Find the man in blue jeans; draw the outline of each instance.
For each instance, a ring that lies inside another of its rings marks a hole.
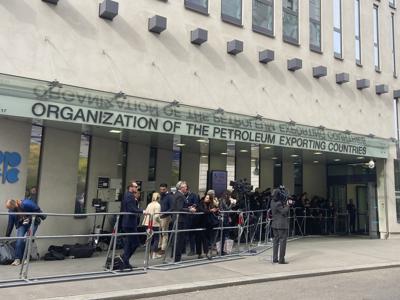
[[[9,217],[6,235],[8,238],[11,234],[14,226],[15,226],[17,233],[17,237],[25,237],[31,226],[32,220],[32,215],[29,214],[25,215],[9,215]],[[42,213],[41,209],[35,202],[30,199],[18,200],[10,199],[6,201],[6,206],[9,212],[24,213],[22,212],[31,213]],[[25,248],[26,240],[21,238],[16,240],[16,253],[14,262],[12,264],[13,266],[17,266],[21,264]],[[46,216],[36,216],[32,234],[34,235],[41,221]]]

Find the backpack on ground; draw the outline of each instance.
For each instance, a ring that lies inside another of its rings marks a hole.
[[[49,252],[44,255],[44,260],[48,261],[63,260],[65,259],[65,257],[62,253],[52,250],[49,251]]]
[[[3,243],[0,243],[0,264],[5,265],[10,264],[14,261],[15,257],[15,249],[7,242]]]
[[[89,244],[79,244],[71,245],[65,244],[64,246],[63,244],[64,251],[63,255],[68,256],[74,258],[88,258],[92,256],[95,251],[95,247]]]
[[[123,263],[124,265],[122,258],[120,256],[116,256],[114,259],[114,263],[112,269],[113,270],[119,270],[123,268]],[[108,257],[106,261],[106,263],[105,267],[108,269],[110,269],[111,259],[111,257]]]

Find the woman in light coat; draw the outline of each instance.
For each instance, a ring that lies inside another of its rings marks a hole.
[[[161,208],[159,201],[160,201],[160,194],[156,192],[155,191],[152,195],[152,200],[148,205],[146,208],[145,212],[145,216],[142,224],[147,227],[149,227],[150,221],[151,219],[152,221],[153,235],[150,247],[151,251],[151,255],[150,257],[154,259],[158,258],[162,257],[161,256],[157,254],[159,239],[160,218],[160,214]]]

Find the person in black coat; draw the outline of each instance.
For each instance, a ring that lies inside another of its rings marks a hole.
[[[272,219],[272,226],[274,236],[273,239],[273,263],[286,264],[285,258],[287,238],[288,234],[288,225],[289,207],[287,204],[287,196],[285,192],[283,185],[281,188],[275,189],[273,193],[271,205]],[[278,247],[279,249],[279,260],[278,257]]]
[[[137,229],[138,219],[141,217],[137,214],[142,214],[144,210],[138,207],[138,201],[135,195],[137,191],[138,186],[134,181],[127,187],[127,191],[124,195],[123,200],[121,204],[121,212],[133,213],[131,215],[122,215],[122,228],[124,233],[138,233]],[[125,235],[123,253],[121,257],[123,264],[120,269],[132,268],[129,262],[131,257],[139,246],[140,244],[139,239],[137,235]]]
[[[177,226],[177,229],[180,230],[186,229],[188,215],[185,213],[190,212],[195,212],[197,209],[191,206],[189,207],[187,202],[186,195],[188,188],[188,184],[184,181],[179,181],[176,186],[177,190],[178,191],[174,194],[174,198],[172,211],[177,213],[182,212],[178,218],[178,214],[173,214],[173,219]],[[175,260],[173,261],[177,262],[181,261],[181,257],[185,246],[185,239],[186,235],[185,232],[177,233],[176,239]]]

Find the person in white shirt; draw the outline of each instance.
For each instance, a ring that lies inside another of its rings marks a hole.
[[[162,256],[157,253],[159,241],[159,237],[160,219],[161,206],[159,202],[160,200],[160,194],[155,191],[152,195],[152,201],[147,205],[145,212],[145,216],[142,225],[148,227],[150,223],[150,220],[152,220],[153,235],[150,248],[151,250],[151,259],[161,258]]]

